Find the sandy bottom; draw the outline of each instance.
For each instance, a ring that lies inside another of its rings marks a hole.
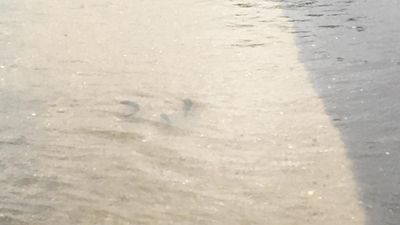
[[[211,1],[189,0],[157,1],[122,0],[118,1],[94,0],[81,1],[20,0],[1,2],[0,42],[4,50],[0,55],[0,169],[0,224],[24,224],[86,224],[215,224],[310,225],[364,224],[364,217],[357,200],[357,189],[352,178],[352,169],[337,131],[326,114],[321,101],[310,84],[307,72],[298,60],[292,25],[282,14],[278,3],[254,1]]]

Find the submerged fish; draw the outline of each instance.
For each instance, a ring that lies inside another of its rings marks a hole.
[[[191,111],[193,106],[193,102],[192,100],[187,98],[187,99],[182,100],[183,104],[183,110],[186,117],[187,115],[190,111]]]
[[[127,106],[130,107],[130,113],[131,111],[130,115],[133,115],[140,111],[140,105],[137,103],[133,101],[125,100],[121,100],[123,101],[119,101],[119,103]]]
[[[171,121],[168,115],[164,113],[162,113],[161,115],[160,113],[160,118],[165,122],[169,124]]]

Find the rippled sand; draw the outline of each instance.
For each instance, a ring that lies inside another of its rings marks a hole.
[[[316,224],[363,224],[363,215],[357,203],[357,194],[348,160],[338,133],[330,122],[321,102],[309,83],[307,73],[298,61],[292,25],[282,13],[278,1],[203,1],[197,0],[149,1],[125,0],[52,1],[47,0],[1,2],[0,39],[3,50],[0,54],[0,136],[0,224],[14,225],[19,224],[97,224],[244,224]]]

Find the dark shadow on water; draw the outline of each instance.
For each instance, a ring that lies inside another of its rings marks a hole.
[[[289,20],[294,23],[298,46],[300,50],[299,58],[310,72],[311,79],[315,88],[323,100],[326,108],[333,122],[341,133],[344,142],[348,151],[348,157],[352,160],[354,168],[354,176],[358,184],[360,201],[366,213],[367,225],[400,225],[400,12],[400,2],[396,0],[377,1],[373,0],[287,0],[285,1],[275,1],[279,7],[283,8]]]

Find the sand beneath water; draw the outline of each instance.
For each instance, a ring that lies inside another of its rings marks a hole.
[[[54,1],[46,0],[24,1],[19,0],[0,3],[3,16],[0,22],[2,52],[0,56],[0,119],[0,167],[3,171],[0,175],[0,223],[9,225],[20,224],[86,224],[210,224],[311,225],[364,224],[364,216],[357,199],[357,188],[353,180],[352,169],[338,132],[326,114],[322,102],[310,84],[307,71],[299,61],[292,25],[283,15],[278,2],[256,1],[211,1],[189,0],[157,1],[120,0]]]

